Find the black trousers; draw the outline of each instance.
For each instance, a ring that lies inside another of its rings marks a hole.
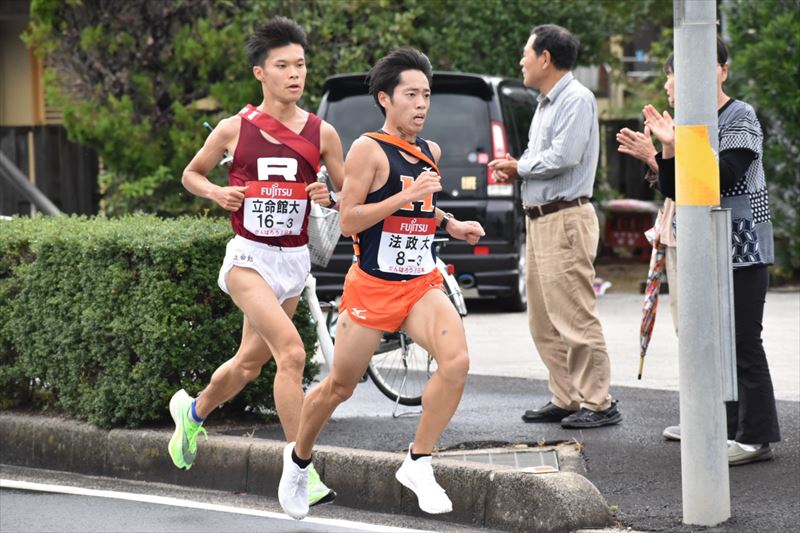
[[[780,435],[773,387],[761,336],[764,307],[769,278],[768,266],[757,266],[733,270],[733,279],[738,393],[738,402],[726,402],[728,435],[728,439],[747,444],[760,444],[780,441]]]

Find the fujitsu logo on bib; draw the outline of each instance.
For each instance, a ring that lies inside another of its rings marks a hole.
[[[268,186],[261,186],[261,195],[264,197],[291,197],[292,193],[291,189],[282,187],[279,183],[275,183]]]
[[[435,219],[431,218],[405,217],[393,215],[386,218],[383,224],[383,232],[410,235],[431,235],[435,233]]]
[[[408,222],[404,222],[400,224],[400,229],[402,232],[413,233],[423,233],[427,232],[429,225],[427,221],[423,223],[417,223],[417,219],[415,218]]]

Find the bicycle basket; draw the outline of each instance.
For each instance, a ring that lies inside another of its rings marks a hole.
[[[316,204],[312,204],[308,227],[308,231],[309,241],[308,246],[312,264],[322,267],[326,267],[329,261],[335,247],[341,235],[339,223],[339,215],[338,211],[322,207]]]

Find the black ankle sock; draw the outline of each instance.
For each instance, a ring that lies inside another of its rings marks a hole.
[[[297,456],[294,449],[292,451],[292,461],[302,469],[305,469],[310,463],[311,465],[312,460],[311,458],[307,459],[302,459]]]
[[[418,454],[413,452],[413,447],[412,449],[411,447],[410,452],[411,459],[415,461],[423,457],[429,457],[432,455],[430,454]]]

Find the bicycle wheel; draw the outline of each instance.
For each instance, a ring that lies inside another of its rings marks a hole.
[[[419,406],[422,402],[422,394],[425,386],[437,367],[436,362],[428,352],[412,341],[405,332],[400,331],[395,333],[385,334],[368,367],[367,371],[374,384],[383,394],[393,401],[399,401],[400,404],[408,406]]]

